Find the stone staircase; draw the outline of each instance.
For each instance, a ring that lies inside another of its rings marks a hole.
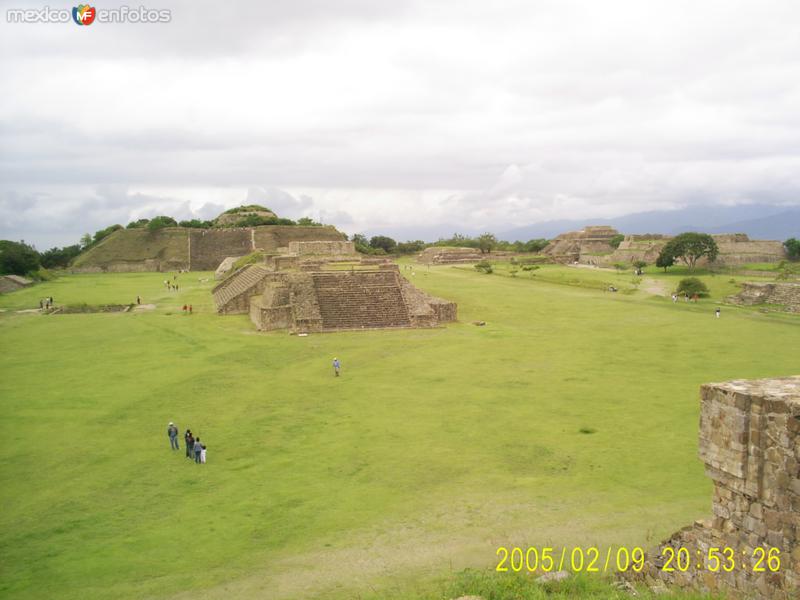
[[[245,294],[252,295],[253,289],[261,283],[269,272],[267,268],[262,265],[256,264],[252,264],[244,267],[214,288],[212,292],[215,302],[219,312],[223,312],[225,308],[236,298]]]
[[[392,271],[355,271],[351,272],[316,272],[312,274],[321,317],[324,330],[378,328],[411,327],[411,320],[400,287],[397,273]]]

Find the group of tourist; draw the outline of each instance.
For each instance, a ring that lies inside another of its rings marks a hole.
[[[172,281],[168,280],[164,280],[164,284],[167,289],[173,291],[178,291],[179,287],[177,283],[177,275],[174,275]]]
[[[201,440],[199,436],[195,437],[191,430],[187,429],[184,435],[184,439],[186,452],[186,458],[193,459],[196,464],[206,464],[206,445]],[[179,433],[178,427],[171,421],[168,426],[168,434],[171,450],[180,450],[178,437]]]
[[[41,299],[40,298],[39,307],[40,305],[40,310],[48,310],[52,307],[54,302],[52,296]]]

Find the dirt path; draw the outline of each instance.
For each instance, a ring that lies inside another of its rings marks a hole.
[[[645,278],[642,282],[642,289],[649,294],[663,296],[667,296],[669,293],[666,286],[664,282],[649,278]]]

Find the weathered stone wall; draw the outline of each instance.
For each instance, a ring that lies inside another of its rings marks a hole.
[[[344,240],[344,235],[331,226],[271,226],[254,228],[254,248],[260,249],[268,253],[275,253],[281,248],[286,248],[293,241],[340,241]]]
[[[485,258],[479,250],[471,248],[441,247],[430,247],[422,251],[418,257],[418,262],[425,264],[448,264],[471,263],[479,262]]]
[[[354,242],[346,241],[293,241],[288,244],[288,252],[300,256],[314,255],[333,256],[351,256],[356,254]]]
[[[739,380],[702,386],[699,455],[714,483],[712,502],[713,519],[687,527],[675,534],[650,553],[642,574],[629,573],[630,577],[643,579],[652,586],[658,582],[708,591],[774,600],[800,598],[800,376],[750,381]],[[691,561],[691,569],[665,572],[664,547],[685,548]],[[779,550],[780,568],[774,570],[775,562],[763,560],[757,564],[759,556],[765,558],[775,548]],[[728,569],[715,567],[709,556],[710,548],[719,548],[717,555]],[[732,550],[733,564],[724,559],[728,548]],[[765,568],[760,573],[755,566]]]
[[[189,231],[190,245],[190,264],[192,270],[215,270],[224,258],[231,256],[244,256],[254,251],[252,228],[235,229],[211,229],[203,230],[197,229]]]
[[[800,284],[776,282],[772,283],[744,282],[740,293],[725,299],[730,303],[742,305],[749,305],[770,304],[783,305],[787,311],[800,313]]]

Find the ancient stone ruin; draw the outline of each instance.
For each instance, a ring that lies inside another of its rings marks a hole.
[[[240,257],[259,250],[269,253],[288,246],[292,242],[325,241],[341,241],[346,237],[332,226],[309,226],[267,225],[254,227],[209,229],[173,227],[150,231],[146,228],[117,230],[75,259],[73,272],[132,272],[194,270],[215,270],[226,257]]]
[[[0,293],[6,293],[18,290],[19,289],[33,285],[33,281],[23,277],[15,275],[4,275],[0,277]]]
[[[785,258],[785,250],[781,241],[759,240],[750,240],[746,234],[716,234],[712,235],[718,247],[719,254],[715,264],[728,266],[749,263],[769,263],[778,262]],[[653,265],[662,249],[672,236],[653,234],[644,235],[627,235],[616,250],[604,257],[581,256],[580,262],[610,266],[616,263],[630,263],[641,260]],[[697,265],[708,265],[707,259],[701,259]]]
[[[287,329],[295,333],[300,333],[379,328],[434,327],[457,319],[457,308],[455,303],[431,296],[416,288],[401,275],[397,266],[388,260],[362,258],[354,252],[353,242],[301,242],[292,244],[281,253],[267,256],[263,263],[247,265],[217,285],[212,291],[219,314],[248,314],[259,331]]]
[[[478,249],[471,248],[449,247],[428,247],[419,254],[417,259],[420,263],[433,265],[444,264],[466,264],[479,262],[485,258]]]
[[[800,376],[783,378],[706,384],[701,387],[701,410],[699,440],[699,454],[714,485],[712,504],[713,517],[706,521],[699,521],[677,532],[649,554],[641,574],[629,572],[627,576],[645,581],[656,589],[662,584],[774,600],[800,597],[800,445]],[[666,561],[673,552],[681,555],[682,563]],[[685,570],[679,566],[688,560],[691,567]],[[720,558],[718,566],[713,556]]]
[[[740,293],[726,298],[727,302],[740,305],[781,305],[785,311],[790,312],[800,313],[800,283],[776,282],[772,283],[744,282]]]
[[[610,254],[614,249],[610,242],[620,232],[609,226],[588,226],[578,231],[570,232],[561,234],[555,238],[543,249],[542,253],[551,257],[555,262],[568,263],[577,262],[583,257],[598,255]]]

